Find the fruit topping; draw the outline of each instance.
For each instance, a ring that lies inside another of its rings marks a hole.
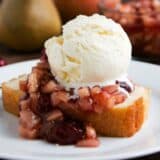
[[[51,92],[55,91],[61,90],[61,87],[52,80],[50,80],[46,85],[41,88],[43,89],[41,89],[43,93],[53,93]]]
[[[65,120],[63,121],[50,121],[46,123],[44,123],[41,129],[41,134],[42,138],[46,139],[48,142],[57,143],[62,145],[73,144],[77,143],[79,140],[83,139],[84,135],[84,131],[83,126],[79,123],[75,121],[71,121]]]
[[[111,97],[110,94],[106,93],[108,92],[103,91],[97,94],[95,94],[91,97],[93,97],[94,104],[98,106],[100,106],[98,107],[102,109],[103,112],[103,109],[110,107],[109,105],[108,107],[108,101],[110,98]]]
[[[96,132],[94,128],[92,126],[88,125],[86,127],[86,138],[90,139],[94,139],[98,136],[96,136]]]
[[[127,97],[126,94],[123,93],[123,92],[120,92],[113,94],[113,96],[115,100],[115,104],[119,104],[123,102],[124,102]]]
[[[77,141],[79,142],[75,145],[78,147],[98,147],[100,143],[98,139],[83,139],[85,140]]]
[[[52,110],[51,100],[50,99],[50,95],[46,94],[40,94],[40,96],[38,98],[38,102],[37,111],[41,114],[46,113]]]
[[[53,106],[56,106],[61,103],[67,103],[69,99],[69,96],[67,92],[63,91],[59,91],[57,92],[53,92],[51,95],[51,102]]]
[[[93,107],[92,106],[93,100],[90,98],[83,98],[78,100],[79,108],[81,111],[93,111]]]
[[[84,87],[82,88],[81,88],[78,90],[78,94],[80,98],[83,98],[91,96],[90,95],[90,91],[88,87]]]
[[[53,111],[48,113],[47,118],[46,116],[47,121],[61,120],[63,119],[63,114],[60,110],[57,109],[53,110]]]
[[[99,86],[95,86],[91,88],[91,93],[92,95],[97,94],[101,92],[101,88]]]
[[[39,131],[41,119],[31,111],[28,109],[29,110],[24,110],[20,111],[20,124],[21,124],[19,128],[19,132],[22,137],[25,138],[34,139],[39,137]]]
[[[102,88],[103,91],[105,91],[110,94],[114,94],[113,93],[118,91],[118,85],[109,85],[107,86]]]
[[[68,117],[60,110],[60,106],[66,107],[74,107],[79,110],[83,112],[89,112],[102,113],[104,110],[112,108],[115,105],[123,102],[127,97],[127,95],[119,90],[119,87],[123,88],[129,92],[132,91],[130,87],[126,82],[122,82],[116,81],[116,85],[109,85],[104,87],[96,86],[91,88],[87,87],[80,87],[76,93],[74,89],[71,89],[69,92],[60,86],[47,68],[47,62],[42,62],[37,64],[37,66],[32,69],[32,73],[28,77],[28,81],[20,81],[20,87],[26,94],[21,98],[20,103],[20,124],[19,131],[21,136],[27,138],[31,139],[40,137],[50,142],[59,144],[64,145],[71,144],[75,144],[80,147],[96,147],[99,145],[99,141],[97,137],[95,129],[90,125],[85,125],[75,120],[68,119]]]

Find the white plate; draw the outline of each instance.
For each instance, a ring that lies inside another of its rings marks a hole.
[[[100,138],[101,142],[100,147],[96,148],[77,148],[73,146],[59,146],[47,143],[43,141],[37,140],[33,141],[29,140],[25,140],[19,137],[17,129],[18,125],[18,119],[15,117],[5,112],[2,108],[2,104],[0,104],[0,157],[3,158],[33,160],[82,160],[95,160],[118,159],[131,158],[149,154],[154,153],[160,150],[160,67],[155,65],[148,64],[135,61],[132,61],[131,66],[129,72],[130,76],[134,81],[144,85],[152,89],[152,97],[150,111],[148,120],[143,127],[134,137],[128,138]],[[35,63],[35,61],[28,61],[24,62],[15,64],[0,68],[0,83],[9,79],[17,76],[21,74],[30,72],[31,68]],[[0,97],[1,100],[1,94]]]

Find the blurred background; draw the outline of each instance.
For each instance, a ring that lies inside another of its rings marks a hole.
[[[113,19],[122,25],[122,26],[128,34],[133,45],[133,53],[134,59],[138,59],[154,63],[160,64],[160,0],[0,0],[0,66],[3,66],[12,63],[25,60],[29,60],[35,58],[39,58],[41,55],[41,51],[43,48],[44,42],[49,38],[53,36],[57,36],[61,34],[61,28],[63,24],[80,14],[89,15],[96,13],[102,14]]]

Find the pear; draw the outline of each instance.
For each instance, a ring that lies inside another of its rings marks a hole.
[[[98,4],[99,4],[101,0],[54,0],[55,3],[61,14],[63,21],[64,22],[66,22],[71,19],[75,17],[80,14],[88,15],[88,16],[98,12]]]
[[[35,50],[41,48],[43,45],[44,41],[52,36],[60,35],[61,31],[61,21],[59,15],[55,6],[52,0],[3,0],[1,4],[0,11],[0,43],[1,43],[7,46],[16,50],[29,51]]]

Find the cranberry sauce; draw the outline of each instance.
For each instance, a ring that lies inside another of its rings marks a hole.
[[[70,120],[66,120],[67,119],[63,120],[59,120],[55,121],[44,122],[40,131],[41,137],[48,141],[48,142],[57,143],[62,145],[73,144],[77,143],[80,140],[84,138],[85,132],[84,128],[82,124],[78,122]]]
[[[52,107],[50,99],[50,95],[48,94],[40,94],[38,101],[38,106],[37,107],[38,113],[43,115],[43,114],[48,112],[52,110]]]

